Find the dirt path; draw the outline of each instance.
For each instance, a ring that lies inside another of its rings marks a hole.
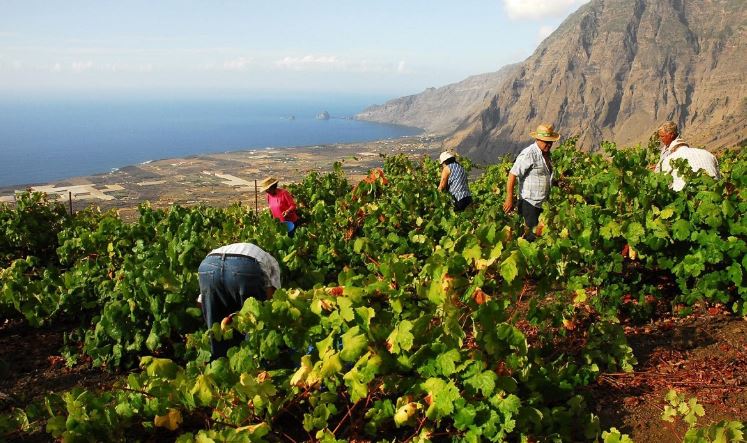
[[[91,367],[90,363],[84,362],[71,368],[66,367],[60,352],[64,342],[63,335],[74,325],[63,323],[57,323],[48,327],[36,329],[29,326],[22,320],[4,320],[0,327],[0,414],[7,413],[15,407],[24,408],[33,402],[42,401],[45,396],[53,392],[63,392],[77,386],[88,388],[108,388],[117,377],[100,369]],[[33,442],[38,441],[50,441],[49,435],[37,432],[32,434],[10,436],[13,441]]]
[[[665,403],[664,397],[672,387],[688,397],[696,397],[705,409],[707,415],[698,420],[698,425],[706,425],[723,420],[747,421],[747,320],[724,313],[715,307],[701,313],[684,318],[665,318],[650,325],[627,328],[626,334],[639,362],[634,373],[604,375],[589,389],[594,412],[601,417],[603,429],[613,426],[628,434],[637,442],[680,442],[685,430],[685,426],[671,426],[660,419]]]

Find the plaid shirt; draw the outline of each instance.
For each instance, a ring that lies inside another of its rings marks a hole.
[[[656,166],[655,171],[658,172],[670,173],[673,178],[672,189],[676,191],[682,190],[685,186],[685,182],[673,168],[670,162],[675,159],[686,159],[692,170],[696,172],[701,169],[714,178],[719,179],[720,177],[718,162],[714,155],[704,149],[692,148],[685,142],[681,139],[677,138],[670,143],[667,147],[662,150],[660,160]]]
[[[519,180],[520,198],[537,207],[540,207],[543,201],[547,199],[550,191],[553,175],[544,159],[542,152],[535,142],[533,144],[521,151],[509,173],[516,176]]]

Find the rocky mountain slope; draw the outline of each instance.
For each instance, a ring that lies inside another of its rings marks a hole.
[[[357,115],[356,119],[386,123],[393,123],[422,128],[429,132],[436,134],[447,134],[452,132],[469,116],[479,111],[489,104],[492,97],[498,91],[500,86],[514,73],[518,65],[508,65],[496,72],[472,76],[460,82],[437,88],[429,88],[421,93],[391,100],[381,105],[375,105],[367,108]]]
[[[506,152],[515,152],[529,143],[528,131],[541,122],[552,122],[563,135],[578,135],[583,148],[593,149],[603,140],[613,140],[620,144],[631,144],[646,141],[661,121],[671,119],[679,123],[684,136],[692,143],[713,149],[747,140],[747,9],[745,0],[593,0],[566,20],[521,66],[516,75],[498,91],[487,107],[470,117],[449,140],[449,145],[476,158],[487,160]]]
[[[464,119],[445,143],[478,160],[493,161],[501,154],[516,152],[530,143],[529,131],[542,122],[553,123],[563,136],[578,136],[583,149],[596,149],[602,140],[612,140],[624,146],[646,141],[661,122],[670,119],[679,123],[684,137],[693,144],[711,149],[737,145],[747,140],[747,2],[743,0],[591,0],[572,15],[521,64],[513,67],[482,107]],[[421,115],[416,106],[419,96],[394,100],[389,113],[379,110],[378,120],[424,127],[427,115],[448,114],[454,99],[446,86],[430,93],[442,92],[441,97],[434,97]],[[414,102],[408,108],[408,98]]]

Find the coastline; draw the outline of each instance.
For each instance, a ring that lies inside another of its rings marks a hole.
[[[356,182],[365,176],[368,170],[383,165],[381,155],[403,154],[418,158],[426,155],[436,159],[441,149],[441,137],[423,134],[413,136],[364,142],[254,149],[154,160],[120,168],[107,173],[76,177],[44,184],[22,185],[0,187],[0,204],[13,202],[15,192],[30,188],[36,191],[46,192],[67,204],[71,195],[73,210],[79,210],[94,204],[103,210],[116,209],[124,219],[135,218],[139,203],[148,201],[155,207],[166,207],[177,204],[185,206],[199,204],[225,206],[237,202],[255,205],[254,180],[259,181],[270,175],[277,176],[282,183],[295,182],[311,172],[330,172],[335,161],[342,162],[343,171],[351,182]],[[265,198],[259,194],[259,205],[263,206]]]

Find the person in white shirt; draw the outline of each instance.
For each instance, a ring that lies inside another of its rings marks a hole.
[[[275,258],[257,246],[251,243],[235,243],[215,249],[207,255],[198,268],[200,293],[198,298],[208,329],[215,323],[219,323],[241,309],[246,299],[253,297],[261,301],[271,298],[275,291],[281,287],[279,264]],[[232,339],[219,341],[211,338],[211,360],[226,356],[228,349],[239,344],[243,338],[239,336]]]
[[[715,156],[706,150],[697,148],[692,148],[683,140],[679,136],[679,130],[676,123],[671,121],[667,121],[658,128],[658,135],[662,145],[662,149],[659,162],[655,166],[654,171],[672,174],[673,179],[672,190],[679,191],[684,188],[685,182],[671,163],[676,159],[686,159],[691,169],[695,172],[702,170],[715,179],[720,179],[718,162]]]
[[[536,139],[534,143],[520,152],[508,175],[506,197],[503,207],[504,213],[509,213],[514,208],[514,189],[516,181],[519,180],[519,189],[518,210],[525,221],[525,231],[524,235],[527,240],[532,241],[536,240],[536,229],[538,225],[543,203],[548,197],[551,189],[553,174],[553,167],[550,152],[553,144],[560,139],[560,135],[554,129],[553,125],[547,124],[540,124],[535,132],[530,132],[530,136]]]

